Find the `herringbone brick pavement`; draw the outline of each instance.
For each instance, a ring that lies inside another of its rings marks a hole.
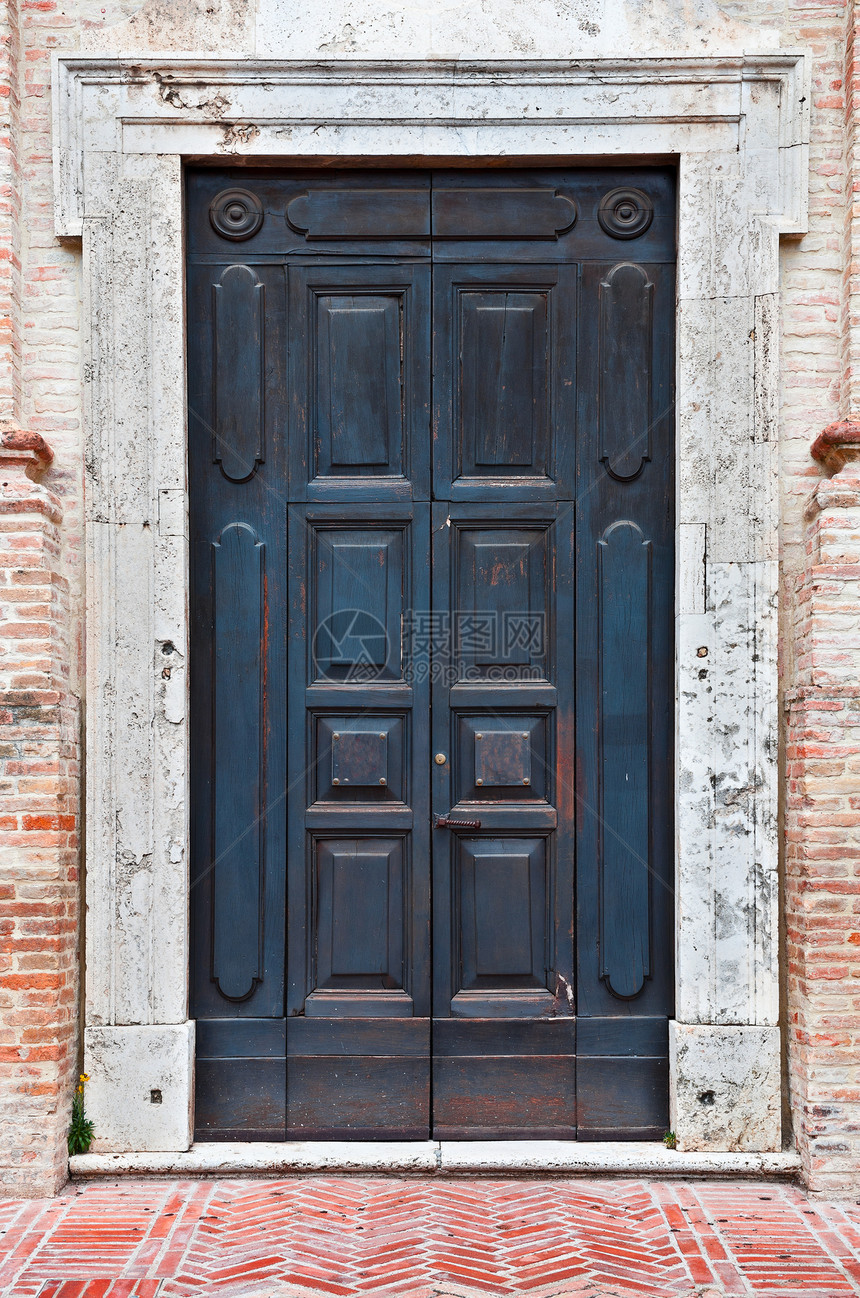
[[[306,1298],[665,1298],[675,1295],[839,1298],[860,1292],[860,1205],[812,1202],[796,1187],[760,1182],[718,1183],[580,1179],[516,1180],[340,1177],[193,1182],[127,1181],[70,1186],[57,1199],[0,1203],[0,1295],[4,1298]]]

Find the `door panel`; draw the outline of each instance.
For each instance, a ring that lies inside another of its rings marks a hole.
[[[576,268],[572,266],[523,266],[492,262],[434,266],[434,492],[436,500],[514,500],[570,498],[573,473],[573,429],[575,416],[575,380]],[[505,245],[481,247],[480,257],[505,251]]]
[[[309,555],[309,612],[313,633],[310,643],[310,683],[357,684],[361,678],[379,681],[401,679],[400,627],[405,573],[404,526],[389,528],[373,525],[345,528],[308,516],[306,524]]]
[[[313,989],[304,1000],[304,1012],[307,1017],[364,1016],[400,1016],[413,1013],[413,1001],[404,988],[405,974],[404,844],[402,839],[370,836],[360,839],[314,839],[313,891],[315,900],[312,935],[313,967],[310,982]]]
[[[434,186],[431,197],[432,211],[432,232],[435,239],[460,239],[472,237],[482,240],[498,239],[508,241],[519,238],[552,239],[560,232],[571,228],[578,217],[574,200],[558,193],[555,186],[506,188],[503,181],[491,187],[469,180],[457,187]]]
[[[546,477],[548,441],[548,340],[547,299],[544,293],[498,291],[462,292],[458,302],[460,313],[459,361],[461,374],[459,442],[461,475],[521,474],[526,471],[541,477]]]
[[[306,172],[188,171],[189,451],[192,572],[192,1012],[197,1019],[197,1138],[659,1138],[667,1124],[668,1018],[672,1011],[673,447],[674,175],[665,168]],[[219,195],[231,192],[258,214],[247,234],[223,233]]]
[[[598,542],[598,597],[600,602],[599,667],[601,685],[599,725],[601,808],[600,841],[601,881],[599,944],[601,955],[600,974],[612,994],[621,1000],[637,996],[651,972],[650,934],[651,906],[648,867],[650,837],[649,758],[649,682],[651,545],[634,522],[623,520],[610,525]]]
[[[368,188],[344,188],[337,178],[326,178],[317,174],[306,192],[292,199],[286,206],[286,219],[290,226],[309,240],[390,240],[400,238],[426,238],[430,233],[430,190],[421,184],[422,176],[415,174],[411,188],[374,188],[368,176]]]
[[[427,499],[429,482],[430,270],[429,264],[361,265],[321,265],[317,262],[290,267],[291,498],[297,500],[368,500],[398,498]]]
[[[265,287],[253,267],[238,264],[227,267],[212,287],[214,349],[213,386],[213,458],[229,481],[243,482],[265,461],[265,425],[264,416],[265,384]]]
[[[452,899],[459,923],[453,937],[452,963],[457,975],[451,1004],[453,1012],[465,1017],[526,1016],[553,1010],[553,995],[546,990],[546,972],[553,962],[553,946],[549,915],[546,841],[542,838],[488,837],[468,839],[458,834],[454,855]]]

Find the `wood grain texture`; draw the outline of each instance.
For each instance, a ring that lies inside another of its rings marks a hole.
[[[246,481],[265,458],[264,379],[265,353],[265,287],[252,267],[236,263],[224,269],[219,282],[212,285],[214,342],[213,393],[214,418],[212,459],[219,464],[225,477],[234,482]]]
[[[287,1092],[289,1097],[287,1135],[291,1139],[427,1139],[430,1105],[430,1058],[377,1056],[303,1057],[290,1055],[287,1062]]]
[[[600,759],[601,763],[600,872],[600,973],[615,996],[627,998],[637,995],[651,971],[650,929],[651,892],[649,872],[650,836],[650,677],[651,545],[636,524],[625,520],[611,524],[598,543],[600,622]]]
[[[643,464],[651,458],[653,286],[644,268],[631,262],[615,265],[599,285],[600,361],[599,384],[600,459],[609,473],[620,481],[629,481],[641,471]]]
[[[672,949],[674,940],[673,733],[674,681],[674,480],[672,358],[674,277],[670,266],[648,263],[638,279],[654,285],[649,380],[639,385],[650,390],[651,456],[634,475],[623,481],[606,471],[600,435],[600,341],[597,329],[581,331],[579,343],[577,478],[580,485],[576,521],[577,798],[577,1009],[581,1019],[629,1016],[647,1019],[670,1017],[673,1009]],[[582,266],[580,297],[582,312],[597,316],[602,285],[618,262],[609,259]]]
[[[264,632],[264,548],[250,525],[235,522],[224,529],[213,546],[215,626],[214,744],[220,757],[216,767],[214,802],[214,892],[212,974],[223,997],[242,1001],[252,993],[260,976],[262,924],[261,872],[262,868],[262,644]]]
[[[576,220],[577,210],[574,201],[550,188],[489,188],[476,186],[453,189],[434,187],[432,194],[432,233],[435,238],[446,239],[547,239],[571,228]]]

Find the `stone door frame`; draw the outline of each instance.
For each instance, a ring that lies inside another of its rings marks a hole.
[[[138,60],[60,54],[54,64],[55,223],[58,237],[82,237],[86,470],[86,1061],[89,1105],[103,1151],[182,1151],[192,1142],[194,1027],[188,1015],[188,589],[182,160],[277,160],[280,164],[527,161],[553,166],[581,161],[677,161],[679,172],[677,379],[676,1019],[671,1025],[671,1113],[681,1148],[710,1150],[771,1150],[780,1148],[777,764],[778,742],[776,631],[778,585],[779,235],[805,232],[808,161],[809,59],[802,51],[770,55],[563,62],[281,62],[146,56]]]

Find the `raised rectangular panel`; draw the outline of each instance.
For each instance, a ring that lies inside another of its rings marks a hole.
[[[482,188],[434,189],[432,195],[432,231],[435,238],[538,239],[555,239],[557,233],[570,228],[576,220],[577,212],[575,203],[552,188]]]
[[[600,459],[612,477],[624,482],[635,478],[651,455],[652,320],[654,287],[643,267],[625,261],[615,266],[600,283],[599,388],[599,417]]]
[[[515,489],[521,502],[570,498],[575,490],[573,474],[576,424],[578,287],[577,268],[572,265],[530,265],[515,261],[496,262],[500,245],[489,244],[482,252],[473,245],[438,242],[434,245],[433,290],[433,390],[434,420],[433,475],[436,500],[472,502],[509,501]],[[456,250],[458,264],[444,261],[451,249]],[[530,245],[517,243],[519,253]]]
[[[363,528],[316,527],[314,535],[313,562],[316,596],[312,623],[308,630],[311,642],[313,679],[339,683],[359,684],[401,678],[400,650],[404,571],[403,530],[367,526]]]
[[[547,899],[547,862],[544,838],[463,839],[457,853],[459,932],[460,992],[505,992],[546,987],[546,972],[549,965]]]
[[[234,482],[247,480],[264,459],[265,288],[251,267],[235,263],[224,270],[218,283],[212,285],[214,348],[213,383],[213,461],[219,464],[225,477]]]
[[[496,289],[479,290],[459,291],[460,351],[459,386],[461,474],[468,476],[546,476],[548,457],[549,366],[548,291]]]
[[[457,775],[455,786],[458,800],[523,801],[547,798],[547,718],[542,715],[517,714],[501,715],[495,710],[490,714],[460,715],[455,720]]]
[[[367,1015],[410,1012],[411,1003],[403,988],[404,976],[405,861],[402,838],[358,837],[315,841],[314,884],[315,973],[313,990],[305,1003],[305,1014],[328,1016],[344,1013]],[[357,999],[361,1004],[361,1010],[352,1007]]]
[[[261,975],[262,912],[261,908],[263,755],[262,674],[264,620],[263,585],[264,547],[251,527],[241,521],[227,526],[212,547],[214,576],[214,704],[216,757],[214,781],[212,890],[213,903],[212,976],[222,996],[232,1000],[245,1000],[254,990]]]
[[[600,975],[615,996],[628,999],[640,992],[650,971],[649,699],[650,592],[651,546],[635,523],[621,520],[607,528],[598,544],[600,629],[599,737],[601,773],[600,859]]]
[[[324,503],[429,497],[430,429],[431,266],[428,261],[347,264],[333,257],[291,261],[288,269],[290,409],[289,413],[290,491],[294,497]]]
[[[366,474],[396,475],[402,472],[403,421],[402,396],[402,293],[357,293],[316,296],[316,371],[313,430],[317,475],[345,476]]]
[[[463,527],[459,532],[456,565],[455,639],[454,650],[462,679],[531,680],[548,678],[547,651],[548,640],[547,545],[546,528],[510,527]]]
[[[361,712],[358,716],[342,715],[326,715],[315,718],[315,731],[317,778],[315,796],[317,800],[373,802],[405,801],[404,772],[404,717]]]
[[[310,239],[363,239],[426,238],[430,233],[430,194],[428,189],[350,189],[338,190],[312,189],[307,193],[296,197],[288,204],[286,214],[290,226]]]

